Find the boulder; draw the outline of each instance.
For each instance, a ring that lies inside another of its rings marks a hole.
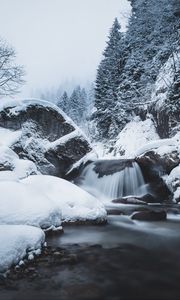
[[[123,212],[117,209],[107,209],[107,215],[120,215],[125,214]]]
[[[166,153],[158,153],[158,149],[153,149],[149,151],[147,151],[143,154],[136,158],[136,160],[141,168],[145,181],[149,183],[149,186],[156,196],[157,199],[164,201],[164,200],[168,200],[172,194],[165,181],[163,178],[164,175],[168,175],[180,162],[178,150],[177,152],[173,146],[171,151],[168,150]]]
[[[161,211],[140,211],[133,213],[131,217],[133,220],[146,221],[161,221],[166,220],[167,216],[166,212],[163,210]]]
[[[173,198],[174,202],[178,202],[179,204],[180,198],[180,165],[178,166],[172,170],[170,174],[166,178],[166,182],[171,191],[173,192],[174,196]]]
[[[94,166],[93,170],[98,174],[98,177],[102,177],[106,175],[106,176],[111,175],[118,172],[122,171],[127,167],[132,167],[133,165],[134,160],[132,159],[113,159],[109,160],[98,160],[94,162]]]
[[[40,100],[26,100],[18,101],[12,100],[3,103],[0,108],[0,126],[7,129],[20,132],[19,138],[10,145],[11,149],[15,151],[21,159],[28,159],[34,162],[41,173],[62,177],[71,169],[73,165],[83,158],[84,156],[92,151],[91,146],[87,139],[81,131],[68,116],[64,113],[55,105],[49,102]]]
[[[149,151],[147,151],[142,155],[136,158],[137,163],[138,162],[142,169],[146,169],[146,172],[149,167],[153,168],[154,171],[160,173],[164,173],[169,174],[173,168],[174,168],[179,165],[180,162],[179,153],[177,150],[172,147],[172,151],[166,152],[168,153],[159,154],[156,149],[153,149]]]
[[[137,197],[130,197],[132,196],[128,197],[120,198],[112,200],[113,203],[120,204],[125,204],[140,205],[144,205],[148,204],[146,202],[141,200],[141,198]]]

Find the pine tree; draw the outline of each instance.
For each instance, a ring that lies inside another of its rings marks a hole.
[[[86,114],[88,121],[91,118],[94,106],[95,96],[95,90],[94,83],[92,83],[88,89],[87,92],[87,101]]]
[[[82,124],[83,123],[84,123],[86,119],[87,113],[87,101],[88,101],[87,97],[87,93],[85,89],[86,88],[82,88],[80,92],[79,103],[79,116]]]
[[[68,111],[69,102],[69,98],[66,91],[65,91],[60,98],[57,103],[57,106],[63,110],[63,111],[67,113]]]
[[[83,123],[85,121],[86,109],[87,98],[87,94],[84,88],[82,90],[80,86],[77,86],[73,91],[71,96],[69,100],[69,110],[67,113],[74,121],[76,123],[79,125]]]
[[[120,46],[120,42],[122,38],[122,34],[120,31],[120,25],[116,17],[110,32],[109,37],[106,48],[103,53],[103,58],[98,68],[97,73],[95,91],[95,105],[96,111],[94,115],[101,137],[107,137],[110,126],[111,126],[111,133],[112,131],[112,113],[113,109],[117,102],[118,89],[119,83],[119,78],[121,70],[121,61],[122,55]],[[113,120],[114,125],[115,120]]]

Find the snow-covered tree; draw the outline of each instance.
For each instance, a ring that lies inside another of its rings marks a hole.
[[[58,100],[57,105],[57,106],[63,110],[63,111],[67,113],[68,111],[69,102],[69,98],[67,93],[66,90]]]
[[[83,123],[85,118],[86,110],[87,94],[84,88],[82,90],[80,86],[77,86],[73,91],[69,99],[69,106],[67,110],[67,114],[79,125]]]
[[[121,73],[122,54],[120,44],[123,35],[120,31],[120,25],[116,17],[113,24],[113,25],[110,31],[109,37],[107,43],[107,45],[103,53],[103,58],[98,68],[97,73],[95,91],[95,102],[96,112],[94,116],[96,120],[98,129],[99,129],[100,136],[107,136],[110,127],[110,125],[112,129],[112,113],[113,109],[117,102],[117,98],[119,82],[120,73]]]
[[[142,109],[143,105],[151,101],[151,94],[158,75],[161,68],[172,54],[178,50],[180,37],[179,32],[180,29],[179,24],[180,6],[179,1],[159,0],[158,5],[156,0],[146,1],[148,0],[130,0],[132,8],[132,13],[129,22],[128,28],[125,34],[120,33],[117,19],[115,21],[111,30],[107,46],[104,52],[104,56],[98,68],[97,72],[95,92],[95,106],[96,110],[94,114],[94,118],[97,124],[101,138],[114,137],[132,117],[139,107]],[[176,96],[173,90],[173,99],[171,95],[171,104]],[[173,103],[171,110],[176,108]]]

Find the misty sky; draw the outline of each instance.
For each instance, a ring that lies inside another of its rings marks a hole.
[[[27,83],[23,89],[22,96],[31,96],[32,89],[39,89],[55,87],[66,80],[70,80],[74,79],[77,82],[84,83],[89,80],[94,80],[96,69],[101,58],[102,51],[103,51],[109,30],[116,15],[123,26],[127,20],[127,15],[130,11],[130,3],[126,0],[0,0],[0,36],[4,38],[15,47],[18,56],[17,59],[18,63],[23,64],[27,73],[26,79]]]

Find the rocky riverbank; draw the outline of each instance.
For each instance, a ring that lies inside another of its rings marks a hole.
[[[57,299],[68,300],[72,299],[79,300],[117,300],[121,299],[134,300],[178,300],[180,297],[180,288],[179,284],[180,276],[180,256],[179,249],[180,243],[179,235],[180,223],[178,219],[152,223],[137,223],[126,216],[114,216],[108,216],[108,224],[100,226],[92,225],[77,226],[75,225],[65,227],[65,231],[63,235],[55,234],[56,235],[48,234],[46,239],[48,245],[43,248],[42,253],[33,260],[25,260],[20,266],[12,268],[7,275],[7,278],[1,277],[0,282],[0,300],[22,300],[27,299],[42,300]]]
[[[27,263],[26,265],[19,268],[12,269],[6,279],[1,279],[0,294],[2,300],[41,299],[47,300],[52,299],[62,299],[66,300],[73,299],[81,300],[98,299],[116,300],[123,299],[142,299],[150,300],[154,299],[171,300],[179,299],[180,294],[179,279],[180,262],[179,257],[168,257],[166,251],[161,251],[157,252],[136,246],[125,244],[115,248],[110,249],[106,249],[99,245],[85,246],[77,245],[72,245],[65,249],[57,247],[56,248],[50,247],[45,248],[42,255],[32,262]]]

